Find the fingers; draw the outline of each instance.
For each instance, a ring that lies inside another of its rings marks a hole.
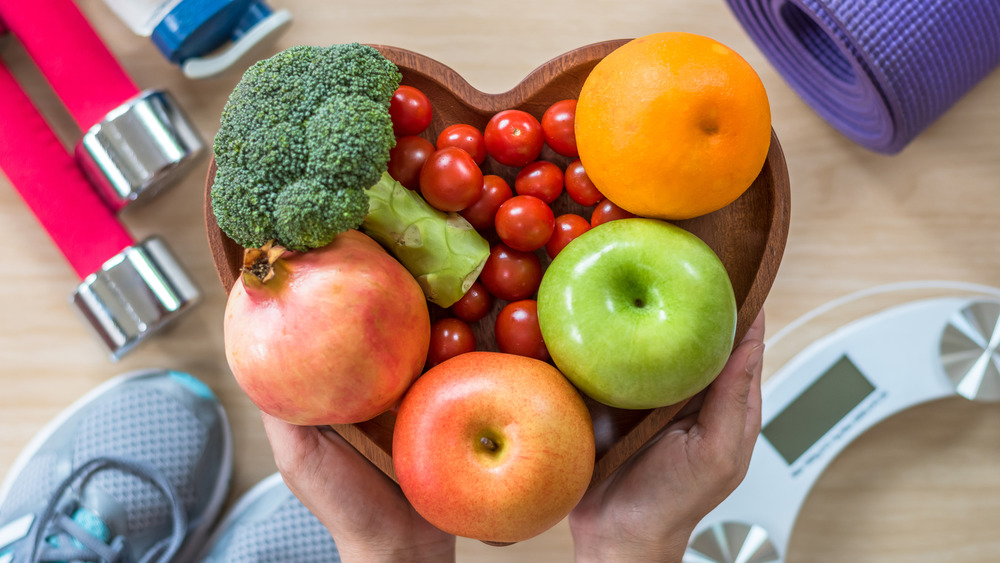
[[[747,401],[746,434],[745,438],[748,442],[744,445],[748,450],[752,450],[761,429],[761,405],[762,401],[761,390],[762,363],[763,359],[761,356],[761,361],[747,368],[752,372],[751,384]],[[763,308],[748,332],[748,337],[761,343],[761,353],[763,353],[763,342],[765,330],[765,316]]]
[[[707,390],[706,389],[691,397],[675,415],[675,419],[681,419],[698,413],[702,407]]]
[[[280,472],[288,478],[287,472],[297,472],[310,462],[309,452],[316,450],[320,436],[318,430],[313,427],[299,426],[291,424],[262,412],[262,420],[266,434],[271,446],[274,458]]]
[[[761,309],[750,328],[748,330],[742,341],[742,342],[751,341],[756,341],[763,342],[765,331],[765,314],[763,309]]]
[[[751,383],[747,400],[747,406],[746,427],[744,448],[748,451],[752,451],[758,435],[761,429],[762,421],[761,407],[762,401],[761,386],[762,368],[762,359],[754,365],[749,367],[752,373]],[[761,350],[763,354],[763,342],[765,327],[764,311],[762,309],[747,335],[752,333],[754,338],[760,342]]]
[[[745,425],[754,436],[759,431],[760,423],[760,382],[759,378],[761,363],[754,356],[755,365],[751,365],[746,368],[748,372],[758,374],[756,380],[751,378],[749,391],[745,393],[741,390],[735,393],[737,399],[746,396],[747,414]],[[678,433],[688,432],[700,419],[700,412],[704,404],[706,395],[711,391],[712,385],[690,399],[678,412],[666,429],[667,432]],[[740,344],[749,342],[762,344],[765,330],[765,319],[762,309]],[[730,369],[734,361],[739,362],[739,348],[727,364],[726,369]],[[740,406],[737,412],[743,411]]]
[[[291,424],[262,412],[265,430],[280,472],[288,479],[299,481],[307,481],[321,475],[327,478],[338,473],[345,474],[363,474],[372,473],[381,476],[381,472],[333,430],[310,426],[299,426]]]
[[[454,537],[434,528],[416,513],[397,485],[349,443],[330,427],[301,427],[261,414],[278,467],[287,486],[333,535],[343,561],[405,560],[398,555],[404,553],[406,561],[435,561],[454,560]]]
[[[315,514],[328,526],[328,516],[320,507],[312,506],[311,500],[324,497],[325,485],[321,469],[322,461],[326,456],[322,451],[322,436],[317,428],[291,424],[262,412],[262,420],[277,468],[288,488]]]
[[[735,440],[742,445],[748,424],[754,416],[759,417],[759,381],[762,365],[764,347],[763,340],[765,324],[762,310],[739,346],[734,352],[720,374],[708,389],[703,405],[698,417],[698,425],[702,427],[706,436],[711,439],[727,440]]]
[[[348,533],[360,533],[365,530],[359,530],[370,523],[372,507],[397,508],[399,492],[389,479],[332,429],[327,431],[318,427],[296,426],[262,413],[262,418],[278,469],[290,490],[330,529]]]

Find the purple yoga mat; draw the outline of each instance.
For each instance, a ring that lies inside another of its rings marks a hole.
[[[1000,0],[727,0],[731,9],[756,44],[794,90],[824,119],[852,140],[874,152],[896,154],[1000,64]]]

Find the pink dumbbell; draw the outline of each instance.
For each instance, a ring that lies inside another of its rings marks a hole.
[[[0,33],[6,31],[18,37],[84,133],[73,155],[66,149],[9,70],[0,64],[0,166],[82,281],[71,299],[116,359],[192,307],[201,298],[197,288],[161,238],[154,236],[137,243],[117,218],[116,213],[131,202],[149,197],[178,177],[204,148],[194,130],[163,92],[140,92],[97,36],[71,0],[33,0],[29,2],[0,2]]]
[[[137,200],[147,199],[185,174],[189,168],[203,153],[204,145],[194,128],[168,93],[163,91],[140,90],[110,52],[72,0],[33,0],[24,2],[0,2],[0,17],[9,32],[17,37],[84,134],[75,151],[81,167],[111,209],[117,211]]]

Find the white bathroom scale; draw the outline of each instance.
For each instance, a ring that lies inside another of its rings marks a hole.
[[[879,422],[915,405],[956,395],[977,401],[1000,401],[1000,295],[985,297],[939,297],[908,302],[862,317],[811,343],[765,381],[762,387],[762,426],[745,479],[733,493],[701,521],[692,535],[683,563],[761,563],[784,562],[795,520],[803,503],[817,479],[845,447]]]

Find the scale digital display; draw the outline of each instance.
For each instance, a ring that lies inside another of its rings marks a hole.
[[[875,387],[845,354],[811,384],[791,403],[762,429],[761,433],[774,447],[790,466],[837,423],[874,391]]]

